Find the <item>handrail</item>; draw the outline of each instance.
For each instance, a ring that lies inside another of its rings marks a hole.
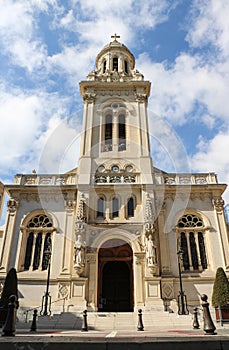
[[[32,308],[29,309],[24,311],[25,316],[26,314],[25,319],[25,323],[29,322],[28,321],[28,313],[31,311],[35,311],[33,310],[38,309],[42,307],[42,305],[40,305],[40,306]],[[67,298],[68,297],[64,297],[59,299],[58,299],[51,302],[51,304],[53,304],[59,301],[64,300],[63,307],[63,311],[64,313],[65,301]]]

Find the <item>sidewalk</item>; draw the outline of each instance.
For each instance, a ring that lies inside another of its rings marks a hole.
[[[229,329],[220,327],[216,331],[217,335],[206,335],[202,329],[195,330],[193,329],[168,329],[158,328],[154,330],[134,331],[122,330],[102,331],[90,330],[87,332],[82,332],[79,330],[44,330],[31,333],[29,329],[23,329],[17,330],[15,337],[0,337],[0,349],[9,350],[26,350],[24,349],[33,350],[111,350],[157,350],[161,349],[166,350],[203,350],[203,346],[207,350],[229,350]]]

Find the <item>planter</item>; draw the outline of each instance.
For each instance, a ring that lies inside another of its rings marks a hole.
[[[221,317],[222,317],[220,320],[220,312],[219,308],[215,308],[216,317],[216,321],[219,322],[222,320],[224,322],[229,322],[229,306],[225,306],[227,307],[222,307],[221,310]]]

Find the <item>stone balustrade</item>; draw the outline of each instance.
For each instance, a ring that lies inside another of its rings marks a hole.
[[[205,173],[191,174],[186,173],[182,174],[163,174],[163,176],[159,175],[159,178],[156,174],[156,182],[160,184],[171,185],[199,185],[216,184],[218,183],[216,174],[214,173]]]
[[[29,174],[23,175],[19,174],[17,175],[16,175],[14,180],[14,184],[24,186],[50,186],[57,185],[55,186],[72,185],[76,185],[77,183],[77,178],[76,174],[57,174],[53,175]]]

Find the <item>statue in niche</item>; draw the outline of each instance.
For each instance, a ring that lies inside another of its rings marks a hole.
[[[77,267],[84,266],[85,264],[85,258],[86,242],[84,241],[82,241],[82,239],[81,235],[78,235],[76,242],[75,240],[74,249],[74,266]]]
[[[146,241],[145,245],[146,255],[148,266],[152,266],[157,264],[156,251],[156,246],[154,242],[152,234],[150,233],[148,237],[146,237]]]

